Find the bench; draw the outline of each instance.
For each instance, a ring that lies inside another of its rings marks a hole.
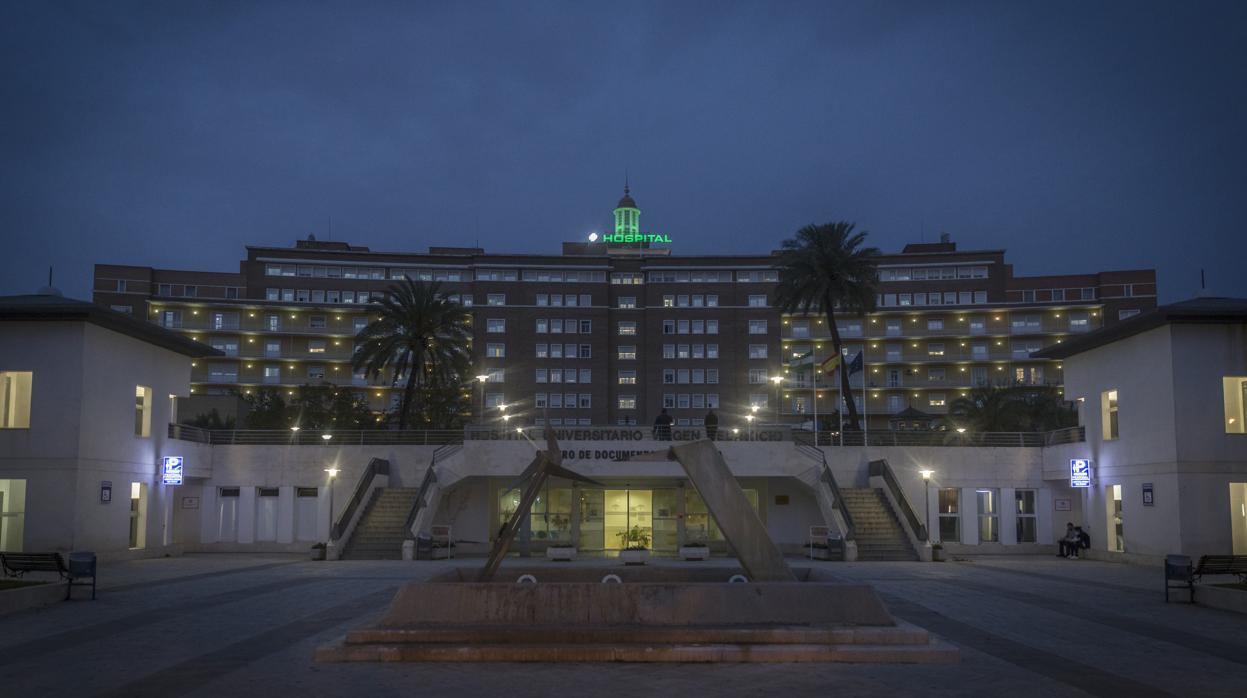
[[[0,556],[0,565],[7,576],[21,578],[26,572],[52,572],[58,574],[60,578],[68,581],[66,599],[70,599],[73,586],[86,586],[88,582],[75,580],[90,578],[90,585],[92,592],[92,601],[96,598],[95,558],[93,554],[85,554],[82,559],[72,559],[68,568],[60,553],[22,553],[2,552]]]
[[[1198,564],[1193,566],[1189,556],[1179,555],[1167,555],[1165,561],[1165,599],[1168,603],[1170,589],[1186,589],[1190,595],[1190,602],[1194,604],[1195,584],[1203,575],[1235,575],[1241,583],[1247,581],[1247,555],[1207,555],[1200,558]]]

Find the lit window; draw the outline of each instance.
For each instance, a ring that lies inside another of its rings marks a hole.
[[[635,395],[622,395],[618,397],[618,408],[630,410],[636,408],[636,399]]]
[[[618,335],[631,336],[636,335],[637,331],[636,326],[636,322],[632,321],[618,323]]]
[[[1118,395],[1118,391],[1114,390],[1101,392],[1101,409],[1103,440],[1113,440],[1119,438]]]
[[[490,358],[505,358],[505,344],[501,343],[487,343],[486,348],[486,356]]]
[[[142,386],[136,386],[135,393],[135,415],[134,430],[135,436],[146,438],[150,437],[151,427],[152,390],[148,387]]]
[[[940,541],[945,542],[960,542],[960,513],[959,500],[961,492],[959,488],[941,488],[938,493],[938,512]]]
[[[487,294],[487,305],[492,306],[504,306],[506,303],[505,298],[505,294]]]
[[[0,428],[10,429],[29,428],[30,424],[30,410],[33,373],[28,371],[2,371],[0,375]]]
[[[487,319],[487,325],[486,329],[487,333],[505,333],[505,319]]]
[[[621,385],[633,385],[637,383],[636,371],[634,370],[618,371],[618,383]]]
[[[636,345],[620,345],[618,348],[618,360],[636,360]]]
[[[998,503],[999,495],[997,489],[976,489],[979,521],[979,542],[999,542],[999,516]]]
[[[1244,424],[1244,418],[1247,411],[1247,377],[1223,377],[1223,386],[1225,426],[1226,433],[1247,433]]]

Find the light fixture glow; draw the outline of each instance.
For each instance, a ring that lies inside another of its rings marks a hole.
[[[591,232],[588,236],[588,240],[591,242],[595,242],[599,239],[599,235],[595,232]]]
[[[321,435],[321,438],[326,441],[332,439],[332,435],[327,433]]]
[[[929,480],[934,472],[929,469],[924,469],[919,471],[924,481]]]

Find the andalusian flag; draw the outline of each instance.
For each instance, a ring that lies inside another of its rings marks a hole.
[[[832,353],[834,354],[818,364],[819,375],[826,376],[830,378],[836,369],[839,368],[841,361],[841,356],[837,353]]]
[[[801,366],[809,364],[813,364],[813,349],[803,354],[797,354],[788,361],[788,366]]]

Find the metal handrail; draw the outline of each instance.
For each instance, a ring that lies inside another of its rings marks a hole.
[[[1085,442],[1085,426],[1076,426],[1052,431],[1046,434],[1045,446]]]
[[[463,440],[463,430],[372,430],[304,429],[293,431],[288,429],[270,430],[206,430],[188,426],[171,424],[169,430],[170,438],[220,445],[284,445],[295,446],[390,445],[432,445],[461,444]],[[327,433],[331,438],[323,438]]]
[[[462,444],[447,444],[436,449],[431,459],[430,464],[423,477],[405,524],[403,529],[409,532],[421,509],[425,505],[424,501],[429,489],[436,480],[435,467],[437,463],[462,449]]]
[[[881,477],[889,489],[918,540],[922,542],[927,540],[928,534],[926,526],[921,523],[907,499],[886,459],[879,459],[868,463],[868,476],[873,477]]]
[[[373,458],[369,462],[357,483],[351,498],[336,521],[330,533],[330,540],[335,541],[339,540],[346,526],[351,520],[356,510],[361,504],[365,496],[371,489],[372,482],[377,475],[389,475],[389,464],[388,460]]]
[[[901,431],[885,430],[866,433],[859,431],[846,431],[842,436],[835,432],[820,431],[817,441],[819,446],[921,446],[944,447],[988,447],[1003,448],[1026,447],[1037,448],[1064,443],[1077,443],[1085,440],[1085,431],[1081,426],[1049,432],[972,432],[958,433],[954,431]]]
[[[833,507],[840,511],[845,523],[844,541],[855,541],[855,526],[850,510],[843,504],[844,500],[842,493],[821,449],[809,443],[803,441],[794,434],[794,441],[799,452],[814,460],[823,467],[819,477],[831,490],[833,497]]]

